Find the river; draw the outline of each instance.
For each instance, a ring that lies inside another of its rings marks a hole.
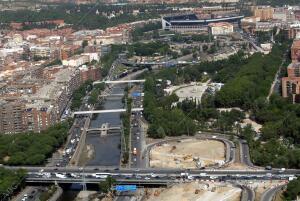
[[[100,137],[100,135],[90,134],[92,135],[87,135],[86,144],[91,144],[94,148],[94,156],[89,162],[88,160],[87,166],[119,166],[120,160],[120,144],[121,136],[119,131],[117,134],[109,135]],[[124,90],[126,85],[115,85],[112,89],[111,96],[106,97],[102,104],[102,110],[115,109],[119,109],[124,108],[124,104],[122,102],[122,96],[113,96],[113,94],[124,94]],[[90,124],[90,128],[100,127],[104,123],[109,123],[109,127],[121,126],[120,113],[105,113],[103,114],[98,114],[97,117],[92,119]]]

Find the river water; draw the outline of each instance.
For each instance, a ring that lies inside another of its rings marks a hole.
[[[88,134],[86,140],[86,144],[89,144],[93,146],[95,151],[94,156],[89,162],[88,160],[87,166],[120,166],[120,147],[121,133],[114,133],[113,135],[109,135],[100,137],[100,135],[94,134]],[[100,108],[104,110],[111,109],[119,109],[124,108],[124,104],[122,102],[122,96],[113,96],[113,94],[124,94],[124,90],[126,85],[115,85],[112,89],[111,96],[106,97],[102,104],[102,108]],[[104,123],[110,123],[109,127],[120,126],[121,124],[120,113],[106,113],[104,114],[98,114],[97,117],[92,119],[90,124],[90,128],[100,127]],[[73,189],[72,185],[68,190],[65,189],[61,197],[58,201],[73,201],[76,197],[79,192],[78,185],[75,185]]]
[[[86,144],[91,144],[94,148],[94,156],[87,164],[87,166],[119,166],[120,160],[120,147],[121,133],[119,132],[112,135],[108,135],[100,137],[100,135],[96,134],[87,135]],[[124,104],[122,102],[122,96],[113,96],[113,94],[124,94],[125,85],[115,85],[112,90],[112,96],[108,96],[103,102],[102,107],[103,110],[115,109],[119,109],[124,108]],[[108,122],[110,127],[121,126],[120,113],[105,113],[103,114],[98,114],[97,117],[92,120],[91,119],[90,128],[101,127],[101,125]]]

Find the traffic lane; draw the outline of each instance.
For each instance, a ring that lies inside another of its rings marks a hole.
[[[131,166],[136,168],[138,163],[139,157],[138,157],[140,153],[140,149],[138,144],[139,144],[137,139],[138,135],[138,127],[137,122],[135,117],[134,117],[131,124],[132,125],[131,132],[131,141],[132,159],[131,163],[132,162]]]
[[[288,175],[284,175],[280,177],[275,176],[271,177],[260,175],[237,175],[235,176],[223,174],[213,175],[208,175],[192,174],[188,175],[176,174],[158,174],[150,173],[146,174],[142,173],[122,174],[112,174],[108,175],[100,174],[99,173],[97,177],[95,174],[90,174],[84,173],[84,177],[86,182],[97,182],[103,181],[109,176],[117,180],[117,182],[131,182],[135,183],[144,182],[166,182],[164,181],[171,182],[182,181],[203,180],[226,181],[255,181],[253,180],[260,181],[268,181],[277,180],[286,182],[288,179]],[[74,183],[81,182],[83,178],[82,173],[78,175],[70,176],[62,176],[62,173],[59,174],[61,175],[57,176],[54,174],[49,175],[51,176],[46,177],[39,175],[31,175],[27,178],[27,182],[32,182],[36,181],[45,182],[52,182],[57,181],[70,182]],[[249,194],[250,198],[255,196],[251,196],[251,192]]]
[[[269,173],[276,175],[291,175],[300,174],[300,170],[287,170],[283,172],[281,172],[277,170],[257,170],[253,169],[245,170],[233,170],[211,169],[201,169],[203,170],[195,169],[162,169],[152,168],[148,168],[146,169],[139,169],[140,174],[141,173],[146,173],[175,174],[185,172],[187,172],[191,174],[198,174],[203,173],[212,174],[228,174],[232,175],[236,174],[247,175],[265,175]],[[83,167],[85,168],[77,167],[60,167],[52,168],[48,167],[36,168],[32,168],[28,171],[29,175],[31,173],[46,172],[52,173],[61,172],[78,173],[82,172],[82,170],[87,173],[101,173],[99,172],[108,173],[117,173],[124,174],[129,173],[133,173],[136,171],[133,169],[123,169],[117,168],[111,169],[113,168],[95,167],[97,166],[93,167]]]
[[[239,140],[241,149],[241,158],[242,160],[240,161],[247,165],[251,167],[255,167],[254,166],[251,160],[250,161],[250,156],[248,144],[243,140]]]
[[[17,196],[12,199],[14,201],[22,201],[24,200],[29,201],[33,201],[37,198],[38,194],[38,188],[36,187],[31,186],[27,186],[24,190],[20,192]]]
[[[246,186],[241,186],[245,195],[243,195],[241,200],[244,201],[254,201],[255,197],[255,193],[250,187]]]
[[[279,186],[271,188],[265,191],[262,195],[260,201],[272,201],[274,196],[276,195],[276,193],[283,189],[285,185],[279,185]]]

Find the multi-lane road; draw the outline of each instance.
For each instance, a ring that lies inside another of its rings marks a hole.
[[[85,167],[84,171],[80,168],[75,169],[75,168],[46,168],[42,170],[38,168],[28,170],[28,174],[26,180],[27,182],[46,183],[82,183],[82,177],[84,174],[86,183],[96,183],[104,180],[107,176],[111,176],[119,182],[125,183],[146,184],[154,184],[161,185],[171,183],[175,183],[184,180],[216,180],[225,181],[248,180],[288,180],[294,177],[294,175],[300,174],[300,170],[287,170],[283,172],[279,170],[237,170],[227,170],[215,169],[199,170],[195,169],[191,170],[185,169],[123,169],[111,169],[91,168]]]

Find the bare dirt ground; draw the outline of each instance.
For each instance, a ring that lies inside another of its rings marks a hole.
[[[207,140],[189,139],[185,139],[187,140],[182,140],[178,142],[171,142],[158,146],[153,147],[150,152],[150,167],[175,168],[196,168],[197,161],[201,162],[201,166],[206,166],[218,164],[223,164],[225,159],[225,146],[222,142],[214,140]]]
[[[239,170],[251,170],[255,169],[250,167],[249,167],[244,164],[240,163],[232,163],[227,166],[223,168],[225,169],[232,170],[230,169]],[[262,169],[260,168],[254,168],[256,169]]]
[[[147,189],[145,197],[143,201],[201,201],[239,201],[241,196],[241,188],[234,187],[230,184],[225,184],[209,182],[200,182],[202,183],[194,182],[186,183],[175,185],[169,188],[165,189]]]

